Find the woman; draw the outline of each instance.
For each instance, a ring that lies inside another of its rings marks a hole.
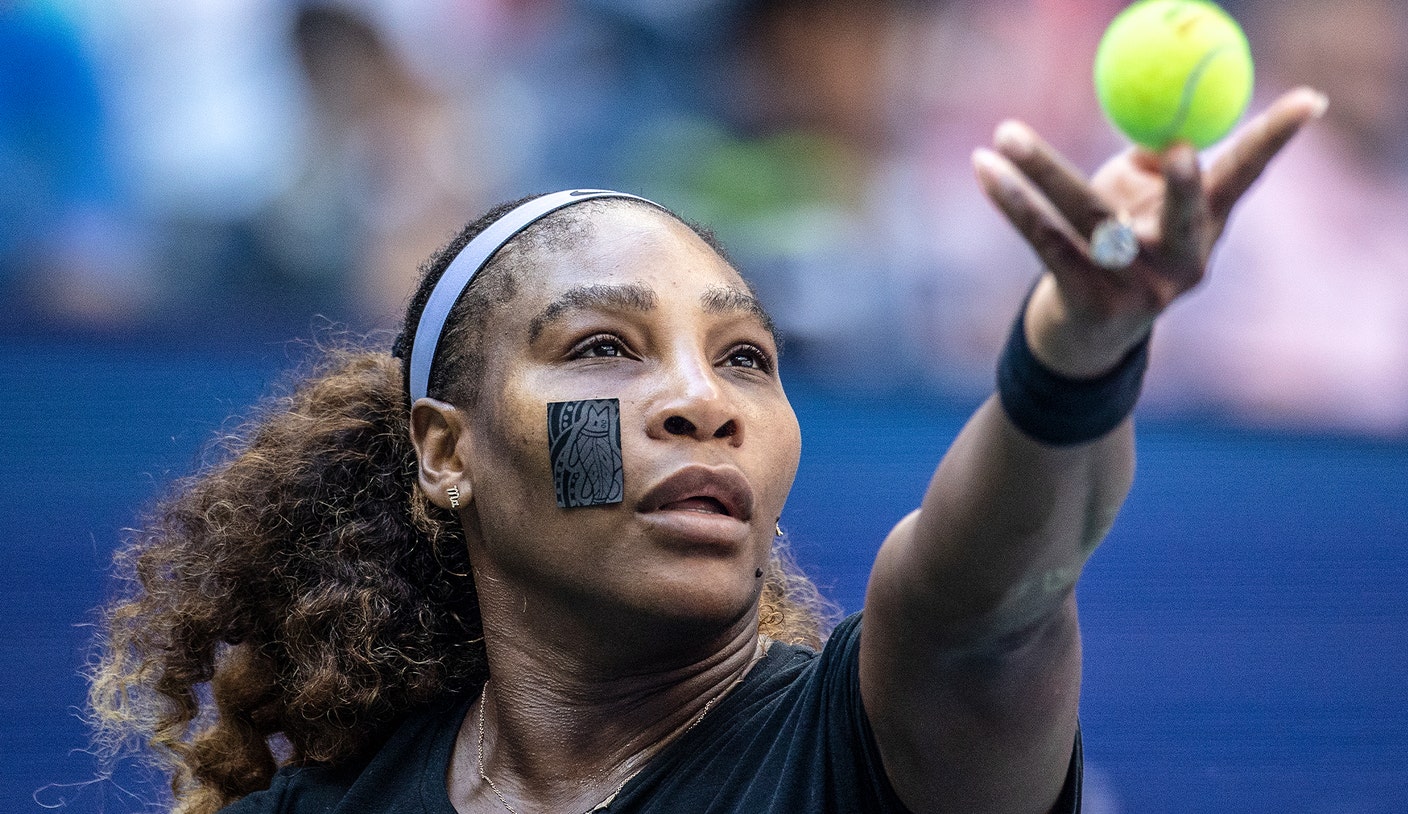
[[[1297,129],[1324,111],[1325,98],[1304,88],[1286,95],[1248,126],[1205,174],[1186,145],[1157,156],[1133,151],[1112,159],[1088,184],[1022,124],[1008,122],[973,160],[982,187],[1042,257],[1047,269],[1020,314],[999,369],[999,393],[977,411],[940,464],[922,504],[889,533],[874,566],[863,612],[839,625],[822,651],[814,591],[778,555],[776,526],[799,459],[799,430],[778,379],[776,343],[766,314],[709,238],[651,203],[616,193],[564,192],[498,208],[431,260],[395,353],[341,353],[256,424],[229,462],[184,485],[127,552],[135,593],[111,610],[107,656],[94,678],[93,707],[111,737],[136,730],[171,761],[178,811],[283,812],[881,811],[1062,812],[1079,810],[1079,635],[1072,588],[1084,562],[1110,525],[1133,477],[1132,409],[1153,318],[1197,282],[1233,205]]]

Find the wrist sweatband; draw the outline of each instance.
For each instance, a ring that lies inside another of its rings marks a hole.
[[[1073,379],[1052,371],[1035,357],[1026,341],[1024,317],[1027,305],[1024,300],[998,365],[997,386],[1000,403],[1009,418],[1022,432],[1039,441],[1056,446],[1075,445],[1099,438],[1118,426],[1132,411],[1138,400],[1148,360],[1148,335],[1126,355],[1114,369],[1094,379]]]
[[[411,348],[408,388],[411,403],[427,395],[433,362],[444,325],[454,305],[478,272],[505,244],[538,220],[559,209],[584,201],[602,198],[622,198],[635,200],[657,206],[644,198],[611,190],[582,189],[563,191],[540,196],[524,203],[499,218],[472,239],[454,258],[434,286],[420,315]]]

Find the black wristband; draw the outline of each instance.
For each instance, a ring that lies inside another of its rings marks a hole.
[[[1148,360],[1148,335],[1130,351],[1113,370],[1094,379],[1073,379],[1054,372],[1040,362],[1030,350],[1025,337],[1024,302],[1002,354],[997,371],[997,386],[1000,402],[1009,419],[1024,433],[1041,442],[1059,446],[1079,444],[1101,437],[1119,425],[1132,411],[1138,401]]]

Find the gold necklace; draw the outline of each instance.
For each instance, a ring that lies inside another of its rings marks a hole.
[[[727,687],[708,701],[699,714],[685,729],[652,748],[645,750],[629,759],[624,765],[628,768],[635,764],[643,755],[656,753],[673,740],[686,734],[700,724],[717,701],[741,683],[749,671],[768,652],[761,635],[754,656],[742,673]],[[489,683],[487,679],[482,689],[477,719],[477,759],[479,775],[505,809],[511,814],[519,814],[493,782],[485,770],[484,754],[485,710]],[[609,795],[585,814],[592,814],[603,809],[612,802],[628,782],[640,772],[639,767],[628,774]]]

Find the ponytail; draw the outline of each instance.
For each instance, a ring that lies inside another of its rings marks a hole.
[[[178,486],[118,556],[119,572],[131,591],[107,610],[105,651],[92,676],[90,703],[100,745],[112,757],[136,735],[171,771],[178,812],[205,814],[268,784],[278,763],[336,762],[366,751],[410,708],[473,689],[487,677],[477,602],[463,539],[453,515],[432,505],[418,489],[399,362],[383,352],[334,351],[296,391],[267,405],[259,419],[229,441],[228,460]]]

